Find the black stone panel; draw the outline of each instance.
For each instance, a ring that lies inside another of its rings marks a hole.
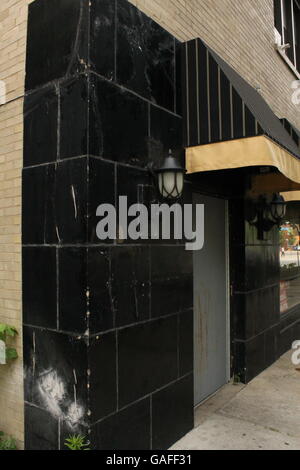
[[[44,410],[25,403],[25,450],[57,450],[59,446],[59,425],[58,420],[52,417],[51,414]]]
[[[284,354],[291,349],[292,344],[294,340],[293,337],[293,328],[289,327],[287,327],[279,332],[278,341],[278,354],[280,358],[283,354]]]
[[[28,327],[23,324],[23,354],[24,376],[24,401],[29,403],[33,403],[34,383],[35,377],[33,371],[33,360],[34,354],[33,356],[35,346],[34,345],[34,337],[32,333],[32,328]]]
[[[117,392],[116,369],[116,332],[111,332],[92,339],[89,348],[89,382],[90,386],[89,391],[89,405],[91,414],[90,418],[92,424],[103,418],[111,414],[117,410]]]
[[[259,334],[273,326],[279,322],[279,287],[271,287],[250,292],[237,294],[233,300],[233,305],[235,324],[236,338],[239,339],[246,340]]]
[[[23,209],[22,213],[23,223],[23,244],[81,243],[86,241],[87,223],[86,213],[87,199],[87,158],[83,158],[54,164],[25,169],[23,171]]]
[[[88,318],[87,314],[88,310],[87,277],[86,267],[87,259],[87,249],[83,248],[61,248],[58,250],[59,282],[59,329],[64,331],[84,334],[88,327]]]
[[[27,45],[26,70],[26,79],[25,86],[26,90],[30,90],[56,79],[76,73],[85,70],[88,58],[88,28],[89,4],[88,0],[50,0],[40,0],[33,3],[29,6]]]
[[[246,382],[250,381],[258,375],[264,370],[266,366],[265,351],[265,334],[261,334],[248,342],[247,341],[245,346],[246,360]]]
[[[39,164],[52,162],[57,159],[57,141],[58,119],[58,95],[57,90],[53,86],[40,90],[24,97],[24,167]]]
[[[266,368],[272,365],[279,358],[278,351],[278,333],[279,329],[277,325],[276,327],[272,328],[265,332],[265,366]]]
[[[70,243],[82,243],[86,242],[87,236],[87,157],[83,158],[59,162],[56,168],[55,187],[55,225],[54,229],[57,234],[58,240],[61,244]]]
[[[39,406],[49,413],[54,418],[65,422],[69,429],[70,433],[76,432],[76,426],[83,424],[88,421],[87,376],[88,367],[87,356],[87,346],[82,338],[54,332],[26,327],[24,331],[24,341],[31,345],[25,349],[24,363],[25,371],[25,390],[32,404]],[[29,391],[31,385],[31,393]]]
[[[92,155],[99,156],[109,160],[141,166],[147,165],[148,148],[148,104],[135,95],[92,74],[90,89],[90,130],[89,153]]]
[[[238,245],[242,250],[245,243],[246,232],[245,213],[245,204],[242,198],[236,198],[229,201],[229,220],[230,242],[231,248],[235,248],[232,251],[233,256],[239,256],[240,252],[236,255],[235,251]],[[233,264],[238,264],[237,262]]]
[[[147,205],[148,201],[143,199],[143,194],[145,194],[144,187],[150,187],[152,182],[150,175],[146,171],[141,169],[118,165],[117,170],[117,197],[126,196],[127,198],[127,203],[128,207],[134,204],[141,203]]]
[[[151,295],[151,313],[152,317],[158,317],[187,310],[193,308],[193,258],[190,252],[186,251],[184,247],[179,246],[165,247],[155,247],[151,246],[151,284],[152,288]]]
[[[56,274],[56,251],[55,247],[23,247],[23,254],[22,266],[23,274],[23,322],[26,324],[48,328],[56,329],[57,325],[57,297]]]
[[[176,279],[171,279],[152,282],[151,301],[151,313],[152,317],[159,317],[180,312],[183,310],[187,310],[193,307],[193,280],[192,276],[182,276]]]
[[[90,29],[90,63],[91,69],[110,80],[113,80],[115,76],[115,6],[117,2],[110,0],[97,0],[91,2],[90,9],[91,20]]]
[[[169,386],[165,389],[153,395],[152,404],[152,410],[153,414],[152,423],[152,429],[153,449],[165,450],[194,428],[194,411],[193,407],[194,403],[193,390],[193,373],[185,378]]]
[[[236,370],[242,382],[247,383],[249,382],[263,371],[266,367],[265,340],[266,340],[264,333],[260,335],[255,337],[248,341],[242,342],[237,342],[235,349]]]
[[[125,246],[112,249],[113,296],[115,300],[114,304],[116,317],[116,326],[120,327],[146,320],[150,318],[150,249],[147,247],[131,247]]]
[[[174,112],[175,96],[175,45],[174,38],[151,19],[145,15],[128,2],[124,0],[119,0],[117,4],[117,81],[128,88],[157,104]]]
[[[157,167],[162,165],[170,149],[172,150],[174,155],[180,158],[183,164],[183,140],[182,119],[159,108],[151,106],[150,111],[150,131],[149,154],[150,161]]]
[[[179,375],[182,376],[193,371],[194,367],[194,319],[193,310],[182,313],[179,316]]]
[[[152,280],[156,280],[167,279],[175,277],[186,276],[193,274],[193,255],[191,251],[186,251],[184,247],[178,246],[167,247],[165,246],[161,246],[157,247],[151,247],[151,266]]]
[[[88,171],[89,176],[88,187],[88,197],[89,201],[88,208],[88,242],[93,244],[98,243],[112,243],[111,239],[101,240],[97,237],[97,225],[103,218],[96,216],[97,208],[102,204],[112,204],[115,208],[115,164],[91,157],[90,156]]]
[[[245,350],[245,342],[237,341],[238,342],[233,342],[232,346],[232,350],[234,359],[234,372],[235,378],[242,382],[242,383],[246,383],[246,376],[245,363],[246,359]]]
[[[119,332],[118,349],[119,377],[119,404],[122,407],[150,393],[174,380],[177,376],[177,317],[173,316],[165,319],[154,321],[137,326],[124,329]]]
[[[266,274],[266,279],[265,281],[267,285],[278,284],[278,281],[280,277],[280,260],[279,256],[280,256],[278,248],[278,244],[274,244],[274,245],[266,247],[265,252]]]
[[[110,330],[115,326],[115,300],[113,296],[113,283],[114,279],[112,274],[111,265],[111,260],[110,251],[101,247],[102,248],[88,248],[88,264],[87,268],[88,276],[88,294],[89,328],[92,334]]]
[[[60,158],[62,159],[79,156],[86,155],[88,154],[88,76],[83,74],[77,77],[62,83],[60,90]]]
[[[102,421],[93,426],[91,434],[92,448],[98,450],[150,450],[150,398],[140,401]]]
[[[246,264],[245,269],[245,290],[252,290],[268,286],[271,286],[279,282],[279,271],[280,267],[279,262],[279,251],[277,246],[246,246],[245,251]]]
[[[31,244],[56,243],[58,240],[55,228],[55,208],[53,198],[55,183],[55,165],[46,165],[33,168],[24,169],[22,181],[22,200],[23,204],[22,213],[22,236],[23,244]]]
[[[149,173],[142,169],[119,165],[116,170],[117,174],[117,200],[119,203],[119,198],[124,195],[127,199],[127,204],[128,208],[135,204],[143,204],[149,209],[147,221],[148,221],[148,229],[151,229],[150,222],[151,215],[150,206],[151,203],[155,203],[157,194],[152,182],[152,178]],[[127,222],[119,217],[119,209],[118,212],[118,222],[119,244],[148,244],[149,242],[148,236],[150,232],[150,230],[146,232],[145,239],[142,238],[141,225],[136,225],[134,222],[140,214],[140,213],[136,206],[137,211],[133,216],[129,215],[127,219]],[[132,223],[134,223],[134,235],[129,236],[129,229]]]

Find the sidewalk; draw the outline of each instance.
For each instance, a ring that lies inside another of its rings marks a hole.
[[[296,371],[291,361],[291,352],[289,352],[276,363],[246,386],[229,384],[213,397],[207,401],[196,410],[196,428],[171,448],[174,450],[300,450],[300,372]]]

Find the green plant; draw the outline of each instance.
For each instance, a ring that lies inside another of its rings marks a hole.
[[[4,433],[0,431],[0,450],[17,450],[16,441],[10,436],[5,435]]]
[[[80,435],[70,435],[65,441],[65,446],[70,450],[90,450],[88,447],[89,444],[86,441],[84,436]]]
[[[18,334],[17,329],[9,325],[0,323],[0,340],[2,340],[6,345],[7,339],[8,337],[13,338]],[[15,348],[6,347],[6,360],[10,360],[19,358],[17,352]]]
[[[238,385],[241,384],[241,379],[240,374],[235,374],[234,376],[233,383],[234,385]]]

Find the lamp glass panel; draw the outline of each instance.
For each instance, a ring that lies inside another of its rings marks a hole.
[[[174,172],[164,172],[159,175],[159,181],[160,179],[159,185],[160,191],[163,197],[169,197],[173,195],[174,189],[176,185],[176,173]]]
[[[177,196],[180,196],[182,194],[184,185],[184,174],[180,172],[178,172],[176,176],[177,182],[177,188],[178,192]]]

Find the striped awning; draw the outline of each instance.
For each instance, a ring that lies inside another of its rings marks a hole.
[[[186,162],[188,173],[193,173],[254,166],[269,166],[277,168],[287,179],[300,185],[300,150],[291,132],[286,129],[286,123],[281,121],[274,113],[258,91],[251,86],[231,67],[225,62],[200,39],[196,39],[183,44],[183,58],[185,74],[184,87],[185,102],[184,107]],[[287,183],[287,191],[291,190]]]

